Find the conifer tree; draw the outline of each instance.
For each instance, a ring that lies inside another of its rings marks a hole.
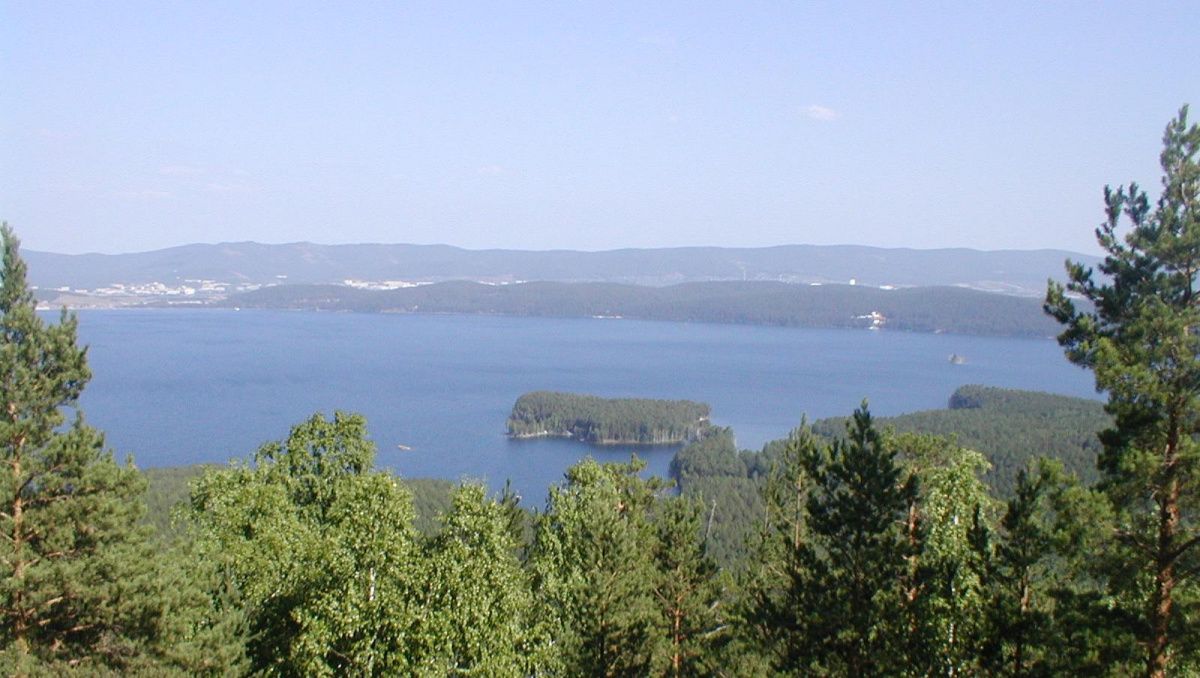
[[[77,319],[63,310],[57,324],[46,324],[36,312],[16,238],[7,224],[0,227],[4,258],[0,284],[0,454],[5,462],[0,468],[0,674],[125,671],[208,673],[236,668],[239,652],[217,637],[231,628],[215,616],[209,598],[190,582],[193,568],[152,548],[140,523],[144,479],[131,465],[119,466],[105,448],[102,433],[86,425],[76,403],[90,377],[85,350],[76,344]]]
[[[916,477],[904,474],[895,450],[875,427],[864,403],[847,424],[847,436],[825,446],[803,427],[793,434],[765,497],[770,517],[760,550],[764,568],[748,582],[749,609],[744,614],[775,672],[790,675],[890,675],[905,671],[907,622],[903,592],[912,557],[921,546],[913,544],[904,528],[909,511],[919,497]]]
[[[762,489],[765,514],[759,531],[751,545],[751,564],[743,574],[740,583],[743,597],[739,606],[735,640],[740,646],[743,664],[754,662],[753,674],[802,672],[816,651],[816,638],[807,630],[817,622],[808,584],[811,574],[805,555],[810,536],[808,530],[807,505],[812,485],[808,469],[821,461],[826,450],[803,421],[800,426],[790,433]]]
[[[1045,309],[1066,327],[1058,339],[1071,361],[1094,371],[1097,389],[1108,393],[1107,409],[1116,422],[1101,438],[1104,448],[1100,461],[1104,489],[1116,511],[1116,527],[1107,555],[1115,555],[1109,580],[1118,601],[1133,606],[1141,620],[1134,629],[1145,649],[1145,675],[1155,678],[1167,675],[1170,669],[1200,671],[1197,636],[1200,613],[1196,577],[1200,562],[1200,322],[1200,296],[1197,289],[1200,254],[1200,126],[1188,123],[1186,105],[1165,130],[1161,156],[1162,192],[1155,202],[1138,185],[1105,190],[1106,219],[1095,233],[1106,254],[1096,275],[1084,265],[1068,261],[1066,286],[1050,283]],[[1067,293],[1080,295],[1092,305],[1078,308]]]
[[[657,581],[654,591],[661,613],[658,633],[664,640],[660,644],[663,657],[657,669],[664,674],[673,677],[713,675],[716,668],[716,649],[723,640],[725,633],[721,595],[717,566],[705,552],[705,545],[701,535],[702,524],[699,504],[684,497],[675,497],[662,502],[654,518],[656,535],[655,554]]]
[[[1042,505],[1048,492],[1049,479],[1042,473],[1032,479],[1027,470],[1022,469],[1018,474],[1014,497],[1007,502],[1007,510],[994,532],[981,514],[975,516],[972,533],[972,546],[980,556],[979,569],[987,600],[985,623],[979,647],[981,665],[994,675],[1013,676],[1040,675],[1045,673],[1045,650],[1050,639],[1050,595],[1047,588],[1052,559],[1050,528],[1044,524]]]
[[[1097,565],[1097,554],[1104,546],[1104,534],[1111,529],[1111,514],[1102,496],[1065,472],[1059,460],[1040,459],[1018,473],[1017,485],[1001,519],[993,526],[978,515],[972,524],[971,543],[979,557],[971,563],[977,570],[986,604],[980,620],[982,626],[977,646],[979,668],[988,675],[1001,676],[1094,675],[1130,675],[1137,672],[1136,643],[1124,629],[1124,614],[1103,585],[1105,568]]]
[[[896,671],[892,662],[903,662],[897,613],[902,609],[901,579],[914,547],[901,528],[909,508],[919,492],[914,476],[906,482],[893,450],[875,427],[864,402],[847,425],[847,438],[833,441],[827,457],[811,457],[810,473],[815,487],[807,502],[809,540],[801,549],[810,573],[807,583],[818,621],[809,631],[817,642],[816,668],[822,672],[860,676],[885,675]]]

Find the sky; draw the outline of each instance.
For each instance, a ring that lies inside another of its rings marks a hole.
[[[578,249],[704,245],[756,247],[796,243],[994,249],[1058,248],[1094,254],[1103,186],[1139,181],[1157,195],[1162,129],[1185,102],[1200,108],[1200,70],[1197,66],[1200,3],[1114,2],[478,2],[0,2],[0,217],[13,225],[26,248],[67,253],[141,251],[196,242],[443,243],[469,248]]]

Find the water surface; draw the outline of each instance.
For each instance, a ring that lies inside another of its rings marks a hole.
[[[80,311],[80,340],[88,345],[94,377],[81,402],[89,422],[103,429],[120,457],[131,452],[141,467],[224,461],[249,455],[261,442],[284,437],[290,426],[318,411],[349,410],[363,413],[379,450],[378,463],[405,476],[482,479],[499,488],[507,478],[536,505],[568,466],[587,454],[605,460],[628,460],[632,447],[598,448],[560,440],[510,441],[504,435],[505,420],[516,397],[529,390],[563,390],[613,397],[685,398],[711,403],[714,423],[734,427],[740,447],[756,449],[770,439],[782,437],[802,419],[848,414],[866,397],[877,416],[943,407],[955,387],[975,383],[1094,397],[1090,373],[1068,364],[1054,341],[847,330],[827,330],[594,319],[562,319],[213,310]],[[639,449],[652,471],[665,475],[674,447]],[[950,364],[949,354],[966,356],[966,365]]]

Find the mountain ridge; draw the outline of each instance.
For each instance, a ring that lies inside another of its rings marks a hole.
[[[444,244],[429,245],[369,243],[328,245],[306,242],[271,244],[244,241],[211,244],[197,243],[128,254],[63,254],[25,249],[32,284],[45,288],[93,289],[115,284],[176,283],[187,280],[211,280],[262,285],[275,283],[338,284],[350,280],[396,280],[434,282],[465,279],[486,282],[549,281],[572,282],[609,282],[657,286],[686,282],[729,280],[766,280],[795,283],[849,283],[896,287],[951,285],[1030,296],[1043,294],[1047,277],[1061,278],[1066,258],[1094,266],[1097,257],[1058,249],[1008,250],[886,248],[856,245],[780,245],[752,248],[704,246],[661,248],[626,248],[596,251],[566,250],[468,249]]]

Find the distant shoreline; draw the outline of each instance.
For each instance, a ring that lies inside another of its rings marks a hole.
[[[105,313],[124,311],[173,313],[180,311],[237,313],[242,312],[378,315],[428,317],[497,318],[610,322],[614,321],[724,326],[771,327],[783,330],[822,330],[857,331],[874,328],[728,321],[638,317],[602,318],[580,315],[539,315],[453,311],[405,311],[387,310],[377,311],[329,308],[308,308],[238,307],[211,305],[167,306],[163,305],[109,306],[42,306],[36,308],[39,313],[56,314],[65,308],[68,312]],[[988,337],[1045,341],[1055,341],[1055,334],[986,333],[939,329],[918,329],[895,327],[881,327],[884,333],[921,334],[972,337]]]

